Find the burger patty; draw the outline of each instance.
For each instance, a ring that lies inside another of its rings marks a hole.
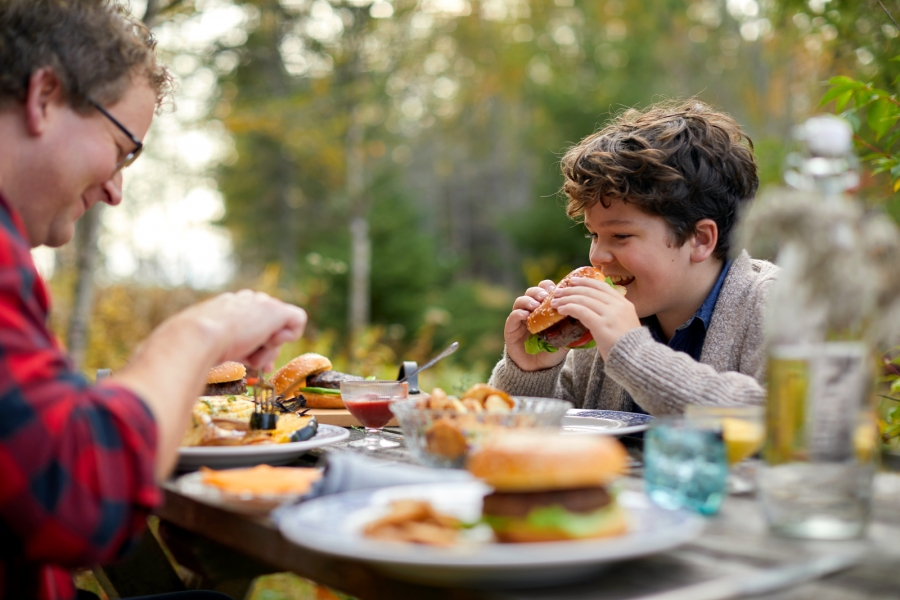
[[[532,509],[549,506],[560,505],[569,512],[578,513],[586,513],[593,512],[609,504],[613,500],[604,487],[592,487],[575,489],[529,492],[495,492],[483,498],[483,513],[487,515],[515,517],[526,517]]]
[[[246,378],[241,378],[243,379],[233,381],[209,384],[207,384],[203,396],[236,395],[246,394],[247,388]]]
[[[327,370],[307,378],[306,387],[315,387],[333,389],[339,389],[341,381],[361,381],[365,378],[330,370]]]
[[[572,317],[568,317],[558,323],[538,333],[538,337],[552,346],[558,348],[562,348],[566,347],[580,339],[589,331],[581,322]]]

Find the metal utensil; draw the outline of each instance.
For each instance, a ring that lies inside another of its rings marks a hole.
[[[864,550],[855,549],[841,554],[832,554],[815,558],[806,563],[789,565],[772,569],[758,569],[746,574],[732,575],[670,591],[640,597],[640,600],[724,600],[771,593],[776,590],[811,581],[854,566],[863,558]]]
[[[258,370],[258,375],[257,380],[253,387],[253,396],[255,405],[254,412],[251,416],[250,421],[250,428],[260,430],[272,430],[276,428],[278,417],[276,410],[275,397],[275,390],[273,386],[265,381],[262,371]]]
[[[438,362],[456,351],[459,347],[459,343],[455,341],[439,354],[423,365],[411,373],[406,374],[404,377],[398,380],[399,384],[405,382],[414,376],[437,363]]]

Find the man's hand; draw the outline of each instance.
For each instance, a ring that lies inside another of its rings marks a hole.
[[[136,351],[128,365],[114,375],[112,381],[128,387],[142,397],[152,412],[157,424],[159,440],[156,468],[160,481],[168,476],[174,466],[181,437],[190,420],[191,408],[204,387],[209,368],[228,360],[240,361],[251,367],[270,371],[281,344],[300,338],[308,319],[305,311],[262,293],[245,290],[240,292],[222,294],[178,313],[159,326]]]
[[[260,368],[264,371],[271,371],[281,345],[300,338],[307,322],[306,312],[301,308],[287,304],[260,292],[245,290],[239,292],[222,294],[204,302],[193,306],[175,316],[173,320],[193,320],[211,331],[210,342],[215,345],[213,353],[214,361],[211,366],[230,360],[241,362],[252,368]]]
[[[606,282],[587,278],[573,278],[567,287],[557,291],[551,304],[560,314],[573,317],[590,330],[603,359],[606,360],[609,350],[627,331],[642,327],[633,304]]]
[[[524,347],[525,342],[531,335],[526,326],[526,319],[555,288],[555,284],[549,280],[540,281],[538,286],[528,288],[523,296],[518,297],[513,304],[513,309],[506,321],[504,335],[508,356],[521,369],[525,371],[535,371],[551,368],[563,362],[568,350],[562,349],[555,353],[542,352],[536,355],[527,354]]]

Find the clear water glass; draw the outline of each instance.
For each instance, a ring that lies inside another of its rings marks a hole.
[[[659,506],[670,509],[686,508],[705,515],[712,515],[718,511],[727,492],[728,468],[721,427],[715,424],[698,423],[684,418],[665,417],[656,419],[645,436],[644,457],[644,476],[646,492],[652,501]]]
[[[765,409],[762,405],[746,406],[724,406],[690,405],[685,409],[685,419],[721,425],[726,451],[726,458],[729,465],[728,491],[732,494],[748,493],[756,489],[756,474],[759,461],[754,458],[762,449],[765,439]]]

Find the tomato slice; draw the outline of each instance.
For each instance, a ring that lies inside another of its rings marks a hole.
[[[590,331],[588,331],[580,338],[568,346],[570,348],[577,348],[586,344],[592,341],[593,339],[592,335]]]

